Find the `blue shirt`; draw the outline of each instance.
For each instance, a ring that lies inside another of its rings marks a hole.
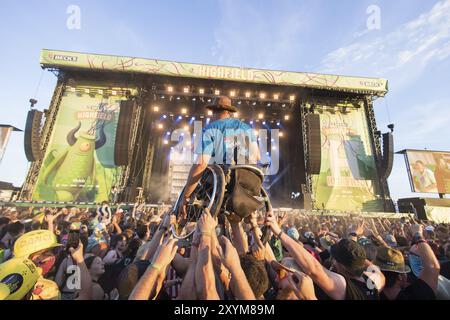
[[[202,140],[197,146],[195,150],[195,154],[202,154],[211,156],[216,164],[232,164],[234,161],[234,150],[236,149],[238,153],[238,160],[245,159],[249,156],[249,147],[251,142],[256,142],[256,138],[253,130],[251,126],[237,119],[231,118],[225,118],[212,122],[203,129]]]

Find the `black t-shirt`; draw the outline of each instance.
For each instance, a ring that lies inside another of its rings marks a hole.
[[[419,278],[414,281],[407,287],[399,292],[395,300],[435,300],[436,298],[435,294],[431,287],[425,282]],[[388,300],[386,296],[382,292],[381,297],[382,300]]]
[[[363,278],[366,282],[362,282],[354,279],[346,279],[346,293],[345,300],[379,300],[380,296],[378,290],[374,288],[375,289],[370,289],[367,284],[367,277],[363,274]]]

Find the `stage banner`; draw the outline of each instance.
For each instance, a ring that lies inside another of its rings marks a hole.
[[[112,187],[117,183],[120,176],[120,168],[114,165],[114,152],[116,131],[120,107],[120,101],[127,99],[120,95],[104,95],[103,90],[81,89],[77,87],[66,89],[63,95],[50,140],[33,194],[32,200],[39,201],[78,202],[100,202],[104,200],[109,200]]]
[[[3,126],[1,127],[0,128],[0,164],[1,164],[9,139],[11,132],[13,129],[13,127],[9,126]]]
[[[450,208],[448,207],[429,206],[425,206],[425,210],[427,217],[427,219],[436,223],[444,223],[449,224],[450,222]]]
[[[348,109],[344,112],[326,111],[334,108],[325,108],[320,114],[322,150],[320,175],[313,175],[313,194],[315,207],[319,209],[349,211],[362,211],[375,212],[384,210],[380,190],[375,162],[364,107]]]
[[[425,193],[431,193],[450,194],[450,152],[419,150],[406,150],[405,156],[412,192]]]

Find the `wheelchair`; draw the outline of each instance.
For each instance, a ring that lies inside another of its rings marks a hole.
[[[173,214],[175,214],[177,219],[177,225],[171,227],[171,231],[174,237],[180,240],[189,241],[195,230],[195,225],[206,207],[208,208],[212,216],[218,218],[218,235],[224,235],[229,237],[227,225],[227,217],[231,214],[238,216],[241,220],[250,216],[253,212],[257,212],[258,216],[266,216],[272,209],[271,203],[267,193],[262,186],[264,178],[264,174],[261,169],[248,165],[234,165],[226,166],[214,164],[208,166],[203,173],[195,190],[191,195],[184,211],[181,207],[184,192],[186,187],[184,187],[177,200],[173,208]],[[261,228],[263,244],[267,242],[269,237],[269,229],[265,226]]]

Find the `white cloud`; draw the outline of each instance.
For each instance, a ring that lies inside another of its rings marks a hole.
[[[330,52],[322,61],[320,71],[329,73],[365,75],[394,78],[397,84],[404,85],[419,75],[431,61],[440,61],[450,57],[450,0],[444,0],[435,4],[431,10],[422,14],[417,18],[402,25],[390,32],[380,36],[372,36],[372,33],[360,33],[365,35],[354,42]],[[406,77],[402,71],[407,68],[414,72]]]

